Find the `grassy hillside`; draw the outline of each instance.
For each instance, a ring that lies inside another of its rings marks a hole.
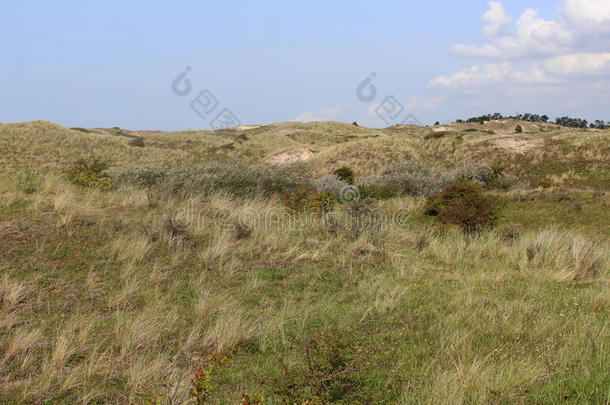
[[[0,125],[0,403],[277,404],[600,403],[610,402],[610,165],[610,130],[578,130],[509,120],[480,124],[455,124],[432,128],[405,126],[378,130],[334,122],[274,124],[241,130],[141,133],[118,129],[69,129],[46,121]],[[423,214],[425,198],[407,193],[335,203],[326,209],[300,209],[292,191],[347,165],[355,171],[355,184],[366,185],[400,160],[419,162],[422,181],[431,181],[474,164],[485,164],[513,182],[484,190],[499,208],[496,227],[467,234]],[[109,164],[109,187],[83,187],[66,175],[78,160],[96,158]]]

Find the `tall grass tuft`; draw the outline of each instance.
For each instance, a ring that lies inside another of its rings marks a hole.
[[[550,270],[559,281],[581,281],[594,279],[608,270],[607,258],[609,254],[608,247],[600,242],[596,242],[579,235],[560,231],[554,228],[548,228],[536,234],[524,236],[518,247],[519,261],[522,267],[526,268]]]

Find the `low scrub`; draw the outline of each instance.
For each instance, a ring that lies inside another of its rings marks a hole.
[[[370,397],[363,388],[363,383],[361,375],[363,368],[363,362],[357,346],[349,334],[342,330],[330,327],[317,331],[304,342],[299,342],[299,346],[303,348],[300,358],[292,364],[279,363],[283,370],[282,377],[272,383],[275,390],[282,397],[293,403],[366,403]]]
[[[435,216],[441,223],[451,225],[456,225],[466,232],[470,232],[479,231],[485,228],[489,228],[494,226],[497,220],[496,205],[494,201],[483,193],[483,189],[477,184],[470,182],[459,182],[450,186],[438,195],[428,197],[424,209],[425,215]]]
[[[377,191],[384,190],[385,196],[391,191],[398,190],[398,194],[405,194],[417,197],[423,197],[438,194],[453,183],[466,181],[475,183],[486,189],[494,188],[507,190],[517,185],[517,178],[500,171],[493,170],[490,166],[473,164],[461,167],[452,172],[430,170],[413,161],[401,161],[382,168],[379,176],[366,178],[362,186],[363,191],[371,190],[373,195]]]
[[[343,181],[349,184],[354,184],[354,180],[355,176],[353,170],[349,168],[344,166],[336,170],[334,173],[337,176]]]
[[[241,196],[282,194],[303,187],[309,186],[309,181],[306,176],[304,166],[295,164],[275,167],[259,165],[248,165],[240,163],[226,163],[214,162],[202,166],[169,168],[156,166],[139,166],[114,169],[109,173],[117,184],[129,186],[146,187],[157,187],[172,194],[191,195],[199,193],[209,193],[217,191],[223,191],[233,195]]]
[[[339,196],[344,189],[349,186],[349,183],[342,179],[336,174],[325,176],[315,181],[314,184],[315,189],[320,193],[333,193]]]
[[[80,186],[89,188],[94,187],[105,191],[112,190],[115,185],[109,176],[107,171],[108,167],[107,163],[98,160],[94,158],[89,160],[83,159],[78,160],[73,166],[68,169],[65,173],[66,178],[71,182]]]
[[[283,203],[290,209],[295,212],[317,211],[324,212],[328,212],[332,210],[338,202],[338,198],[336,194],[332,192],[319,192],[314,189],[307,187],[302,187],[293,191],[285,193],[282,198]]]

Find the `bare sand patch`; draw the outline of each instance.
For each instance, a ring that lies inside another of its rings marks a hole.
[[[497,147],[504,149],[511,152],[516,153],[522,154],[542,147],[544,143],[542,139],[519,139],[512,137],[506,137],[504,138],[495,139],[492,144]]]
[[[278,165],[303,161],[305,161],[313,157],[318,151],[315,149],[309,147],[305,147],[297,150],[287,151],[281,152],[274,155],[267,159],[268,164]]]

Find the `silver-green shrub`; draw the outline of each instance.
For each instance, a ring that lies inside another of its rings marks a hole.
[[[186,195],[219,191],[223,191],[236,195],[266,194],[281,193],[309,185],[303,165],[294,164],[281,166],[248,165],[241,163],[232,163],[212,162],[201,166],[172,168],[151,166],[137,166],[111,169],[109,173],[113,180],[120,185],[140,187],[156,187],[171,194],[182,194]]]
[[[328,175],[319,179],[314,182],[314,186],[319,193],[325,193],[330,192],[335,194],[340,195],[341,191],[345,189],[349,184],[341,179],[336,175]]]

